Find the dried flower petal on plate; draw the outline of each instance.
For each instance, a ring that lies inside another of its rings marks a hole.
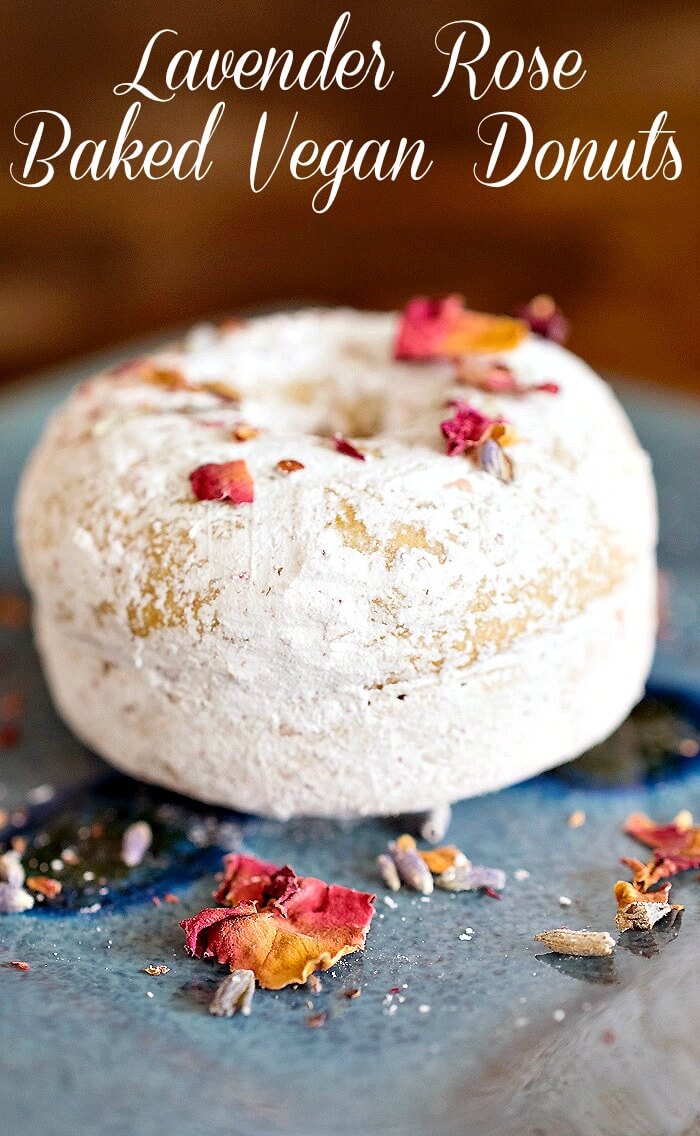
[[[663,861],[665,866],[665,875],[672,875],[677,872],[700,867],[700,825],[693,824],[691,813],[684,809],[670,824],[662,825],[657,824],[645,815],[640,813],[633,814],[626,819],[624,831],[642,843],[652,848],[657,861]]]
[[[560,385],[551,381],[529,384],[519,382],[509,366],[498,361],[479,365],[473,359],[465,359],[458,364],[454,380],[460,384],[474,387],[489,393],[497,393],[511,395],[524,395],[530,393],[543,393],[556,394],[560,393]]]
[[[461,297],[453,295],[439,300],[418,297],[408,303],[400,319],[393,355],[398,360],[426,360],[457,357],[473,353],[489,353],[513,349],[527,336],[527,325],[519,319],[476,312],[465,309]]]
[[[26,883],[27,888],[50,899],[54,898],[62,892],[62,883],[58,880],[46,876],[38,875],[28,877]]]
[[[566,928],[560,928],[543,932],[534,936],[534,941],[542,942],[556,953],[582,957],[602,957],[612,955],[615,943],[613,937],[607,932],[582,930],[576,931]]]
[[[621,932],[633,929],[642,930],[650,930],[654,924],[674,910],[684,910],[681,906],[668,904],[668,897],[671,884],[667,884],[655,891],[641,891],[627,881],[618,881],[613,888],[618,907],[615,919],[616,925]]]
[[[217,501],[228,501],[235,505],[252,503],[254,499],[254,483],[245,461],[237,460],[223,463],[207,463],[196,468],[190,475],[190,480],[194,494],[198,500]]]
[[[641,892],[648,892],[659,882],[673,872],[667,872],[665,861],[658,862],[653,859],[646,864],[635,858],[622,858],[621,862],[632,870],[634,887]]]
[[[186,949],[197,957],[214,957],[234,970],[250,969],[262,987],[279,989],[291,983],[303,983],[315,969],[327,969],[345,955],[363,948],[374,910],[374,895],[327,883],[312,877],[298,877],[289,866],[281,867],[239,853],[225,857],[225,874],[215,898],[232,906],[206,909],[193,918],[181,922],[186,936]]]
[[[468,868],[472,866],[463,851],[452,845],[447,845],[419,852],[420,856],[434,875],[438,875],[456,866]]]
[[[563,344],[568,337],[569,329],[569,323],[550,295],[542,294],[533,298],[530,302],[519,309],[515,314],[527,324],[532,332],[559,344]]]
[[[232,971],[219,985],[209,1006],[209,1013],[215,1016],[226,1017],[231,1017],[239,1012],[244,1016],[250,1016],[253,998],[255,993],[255,976],[252,970],[246,969],[238,969]]]
[[[366,461],[366,455],[354,446],[349,440],[345,438],[339,433],[335,433],[332,437],[333,443],[337,452],[361,461]]]

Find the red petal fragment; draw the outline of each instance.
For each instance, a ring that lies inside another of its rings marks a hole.
[[[440,424],[441,430],[447,441],[446,453],[450,456],[460,455],[468,450],[476,447],[486,438],[497,420],[490,417],[466,403],[456,401],[454,415]]]
[[[357,449],[351,442],[346,439],[339,433],[335,433],[332,438],[336,450],[340,453],[360,461],[366,461],[366,455]]]
[[[217,902],[232,906],[242,901],[253,901],[260,904],[264,901],[265,891],[272,876],[280,871],[276,865],[245,854],[233,853],[224,856],[224,878],[213,896]]]
[[[692,819],[688,818],[688,823],[680,823],[682,814],[669,824],[659,825],[643,814],[637,813],[627,818],[623,830],[642,843],[653,849],[655,859],[664,876],[669,876],[678,872],[700,867],[700,825],[692,825]]]
[[[461,298],[454,295],[438,300],[432,300],[422,297],[410,301],[401,316],[393,356],[398,360],[414,360],[448,359],[471,353],[486,353],[511,349],[518,345],[527,334],[527,324],[513,318],[474,312],[464,308]]]
[[[400,320],[394,352],[394,356],[397,360],[430,359],[439,357],[441,344],[458,321],[463,308],[462,300],[459,296],[453,295],[443,299],[433,300],[423,297],[415,298],[408,303]]]
[[[569,329],[569,323],[552,298],[547,295],[538,295],[516,312],[517,316],[525,322],[534,333],[560,344],[564,343],[568,337]]]
[[[244,855],[235,854],[225,857],[225,877],[215,896],[233,906],[207,909],[181,924],[185,932],[187,950],[199,957],[213,957],[234,969],[251,969],[262,986],[278,989],[291,983],[303,983],[316,968],[327,969],[344,955],[362,948],[374,911],[374,896],[324,882],[313,877],[299,878],[289,866],[280,867]]]
[[[198,467],[189,475],[193,491],[198,500],[227,500],[236,505],[254,502],[254,483],[245,461],[237,460],[224,463],[208,463]]]
[[[495,362],[485,366],[476,366],[471,362],[463,361],[457,370],[456,381],[462,384],[474,387],[490,393],[500,393],[514,395],[523,395],[528,393],[541,392],[553,394],[559,393],[560,389],[559,385],[553,382],[544,382],[536,384],[522,384],[517,381],[511,369],[506,364]]]

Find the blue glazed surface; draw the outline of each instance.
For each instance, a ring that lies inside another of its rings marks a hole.
[[[475,861],[505,868],[509,882],[500,902],[479,894],[434,893],[427,902],[403,890],[388,907],[373,868],[375,856],[397,829],[387,821],[346,827],[318,821],[283,825],[219,812],[142,787],[112,772],[67,733],[50,706],[27,633],[1,631],[2,688],[23,685],[30,696],[20,747],[0,752],[0,809],[24,809],[31,789],[49,783],[54,799],[14,818],[31,843],[64,835],[59,828],[102,823],[104,861],[90,882],[77,871],[62,900],[20,916],[0,916],[0,1114],[3,1130],[34,1136],[170,1136],[175,1132],[236,1136],[424,1133],[428,1136],[675,1136],[695,1132],[700,1106],[700,886],[694,871],[677,878],[673,898],[687,907],[680,924],[645,935],[623,935],[613,959],[572,960],[553,957],[531,940],[534,932],[563,924],[614,930],[612,891],[620,856],[640,854],[620,826],[632,810],[668,820],[684,807],[700,813],[700,762],[662,757],[630,726],[608,744],[604,765],[590,757],[517,787],[457,806],[449,837]],[[208,905],[222,849],[242,843],[248,851],[323,878],[380,893],[366,951],[341,961],[316,995],[305,989],[257,993],[250,1019],[219,1020],[207,1014],[207,1003],[224,969],[184,957],[179,920]],[[671,630],[659,649],[652,683],[662,693],[682,696],[680,735],[695,736],[700,715],[700,417],[690,406],[680,410],[633,392],[626,397],[639,434],[654,460],[661,501],[661,561],[671,574]],[[47,414],[89,365],[5,398],[0,405],[0,582],[18,586],[9,515],[18,471]],[[113,842],[127,820],[144,815],[157,822],[153,854],[136,873],[117,873]],[[305,1029],[309,1001],[329,1015],[322,1030]],[[586,810],[586,826],[571,830],[565,820],[574,809]],[[150,963],[167,963],[171,973],[153,979],[142,971]],[[168,891],[179,895],[178,905],[150,902]],[[31,962],[26,974],[5,965],[14,958]],[[350,1002],[342,992],[357,985],[363,994]],[[102,871],[110,889],[100,895]]]

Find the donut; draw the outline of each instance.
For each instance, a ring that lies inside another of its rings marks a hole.
[[[301,815],[344,818],[418,811],[515,783],[581,754],[615,730],[641,695],[652,657],[656,623],[656,506],[650,463],[607,383],[548,334],[534,308],[527,321],[475,314],[453,299],[414,302],[402,314],[309,309],[194,329],[182,343],[97,375],[79,386],[52,418],[24,472],[17,501],[18,548],[33,601],[35,637],[56,708],[79,738],[114,765],[134,776],[211,803],[280,819]]]

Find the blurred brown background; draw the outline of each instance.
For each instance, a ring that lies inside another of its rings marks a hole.
[[[497,0],[325,4],[284,0],[108,2],[21,0],[4,4],[0,14],[3,77],[0,220],[0,375],[6,377],[147,331],[241,306],[308,300],[382,306],[401,305],[411,293],[461,290],[474,307],[505,311],[539,291],[553,292],[573,321],[572,347],[601,368],[693,390],[700,389],[696,330],[698,239],[694,101],[697,96],[697,4],[605,1],[556,5]],[[13,123],[35,107],[59,110],[69,118],[76,138],[114,138],[130,100],[113,96],[112,86],[131,79],[146,41],[161,26],[178,30],[155,57],[163,62],[176,48],[292,48],[301,54],[325,45],[335,20],[347,5],[353,14],[342,50],[381,41],[395,80],[382,94],[367,85],[354,92],[239,92],[228,82],[219,93],[181,91],[170,104],[145,104],[134,133],[150,141],[164,136],[178,142],[200,134],[212,104],[223,97],[228,106],[208,151],[215,165],[204,181],[70,181],[64,159],[52,184],[42,189],[20,188],[9,177],[9,163],[23,161],[25,151],[13,141]],[[628,141],[666,109],[685,163],[680,180],[538,181],[530,171],[508,188],[482,188],[472,176],[473,163],[488,155],[476,138],[477,124],[487,113],[514,109],[531,119],[539,143],[554,137]],[[265,108],[278,138],[299,109],[299,139],[425,137],[435,167],[424,181],[387,183],[345,181],[329,214],[316,216],[309,202],[316,183],[294,181],[284,171],[257,197],[248,188],[248,162],[258,118]],[[568,47],[581,50],[589,74],[576,90],[532,92],[526,85],[471,103],[463,80],[434,100],[447,61],[433,48],[436,29],[454,19],[479,19],[492,33],[490,60],[512,47],[529,56],[538,43],[550,64]]]

